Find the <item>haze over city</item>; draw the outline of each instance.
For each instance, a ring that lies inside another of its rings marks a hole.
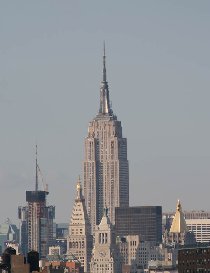
[[[17,222],[17,206],[25,204],[25,191],[35,189],[35,145],[38,144],[38,161],[43,177],[43,181],[49,185],[49,192],[48,202],[56,206],[56,222],[69,222],[78,175],[82,174],[82,163],[84,159],[84,139],[87,135],[88,124],[97,113],[99,108],[99,90],[102,72],[103,41],[106,40],[107,75],[113,111],[122,122],[123,136],[127,138],[130,181],[130,205],[161,205],[164,211],[174,211],[178,197],[182,202],[183,209],[209,210],[208,191],[210,176],[210,129],[209,125],[210,113],[209,103],[210,99],[210,58],[209,51],[210,5],[209,1],[179,1],[174,2],[164,1],[120,1],[92,2],[72,1],[39,1],[31,2],[20,0],[12,3],[7,1],[0,3],[0,31],[1,35],[0,54],[0,121],[1,125],[0,160],[0,181],[1,185],[0,218],[2,223],[8,216],[12,221]]]

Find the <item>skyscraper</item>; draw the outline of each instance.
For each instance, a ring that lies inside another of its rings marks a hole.
[[[99,111],[95,118],[89,123],[88,130],[88,135],[85,139],[84,177],[84,195],[86,203],[87,212],[89,217],[93,233],[94,232],[95,226],[99,224],[102,217],[104,207],[108,208],[109,218],[112,224],[114,224],[115,218],[115,207],[129,207],[129,169],[127,157],[127,140],[123,136],[121,122],[117,120],[117,116],[113,114],[109,97],[109,91],[106,72],[106,64],[105,47],[104,45],[103,68],[103,77],[100,89],[100,104]]]
[[[26,210],[26,223],[25,230],[21,231],[27,232],[28,250],[29,251],[33,250],[39,252],[40,258],[45,258],[48,253],[48,248],[53,242],[53,220],[55,216],[55,206],[47,206],[46,201],[46,197],[49,193],[47,189],[41,190],[38,189],[38,179],[39,167],[37,163],[37,146],[36,149],[36,176],[35,191],[26,191],[26,196],[27,206],[23,208],[19,207],[19,217],[21,220],[21,211]]]
[[[69,235],[67,238],[67,253],[68,255],[72,255],[78,259],[83,267],[84,267],[84,272],[90,272],[90,267],[89,263],[90,263],[92,247],[93,243],[92,241],[91,230],[89,221],[85,205],[85,201],[83,196],[82,193],[82,189],[80,181],[80,179],[77,184],[77,194],[73,208],[69,227]]]
[[[21,249],[21,253],[25,256],[27,255],[28,249],[28,238],[27,225],[28,207],[26,206],[19,206],[18,209],[18,219],[20,220],[19,227],[19,242]]]
[[[115,213],[115,225],[116,235],[121,237],[131,235],[139,235],[142,241],[148,241],[152,242],[161,243],[162,239],[162,206],[134,206],[136,207],[120,208],[116,208]]]

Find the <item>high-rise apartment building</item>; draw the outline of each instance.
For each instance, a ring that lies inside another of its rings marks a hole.
[[[38,178],[39,168],[37,162],[37,149],[36,151],[36,182],[34,191],[26,191],[26,195],[27,207],[19,207],[19,217],[22,222],[22,212],[25,211],[25,221],[26,223],[25,228],[22,229],[23,234],[27,233],[27,251],[31,251],[31,250],[39,252],[40,258],[45,258],[48,253],[48,249],[53,243],[53,220],[55,216],[55,206],[47,206],[46,202],[46,198],[49,192],[47,188],[44,190],[38,190]]]
[[[87,212],[89,217],[93,233],[94,232],[95,226],[99,224],[102,217],[104,207],[108,208],[109,217],[112,224],[114,224],[115,218],[115,207],[129,207],[129,169],[127,157],[127,140],[123,136],[121,123],[114,114],[111,107],[111,103],[109,97],[109,91],[106,73],[105,51],[104,49],[103,64],[103,77],[100,89],[100,106],[99,111],[95,118],[89,123],[88,130],[88,135],[85,139],[84,177],[84,195],[86,203]]]
[[[180,249],[179,248],[178,255],[178,272],[180,273],[193,272],[210,272],[210,262],[209,264],[210,256],[210,246],[201,244],[202,245],[194,245]]]

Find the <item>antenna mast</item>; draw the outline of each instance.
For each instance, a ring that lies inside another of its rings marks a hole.
[[[36,145],[36,172],[35,185],[35,191],[38,191],[38,169],[37,156],[37,143]]]

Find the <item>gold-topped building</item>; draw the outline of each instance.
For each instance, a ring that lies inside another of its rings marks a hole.
[[[77,194],[76,192],[76,197],[72,211],[69,228],[69,234],[67,238],[67,254],[71,256],[72,255],[79,261],[84,268],[84,272],[90,272],[89,268],[90,258],[91,260],[92,242],[91,229],[87,213],[85,204],[85,200],[82,193],[82,188],[80,178],[79,179],[76,186]]]
[[[189,231],[186,223],[180,200],[178,200],[176,210],[169,232],[167,231],[165,232],[163,240],[166,244],[173,245],[187,245],[195,243],[195,237],[193,233]]]
[[[170,229],[170,233],[184,233],[188,231],[188,227],[187,227],[183,212],[182,211],[182,207],[180,201],[181,200],[178,200],[177,205],[176,212]]]

